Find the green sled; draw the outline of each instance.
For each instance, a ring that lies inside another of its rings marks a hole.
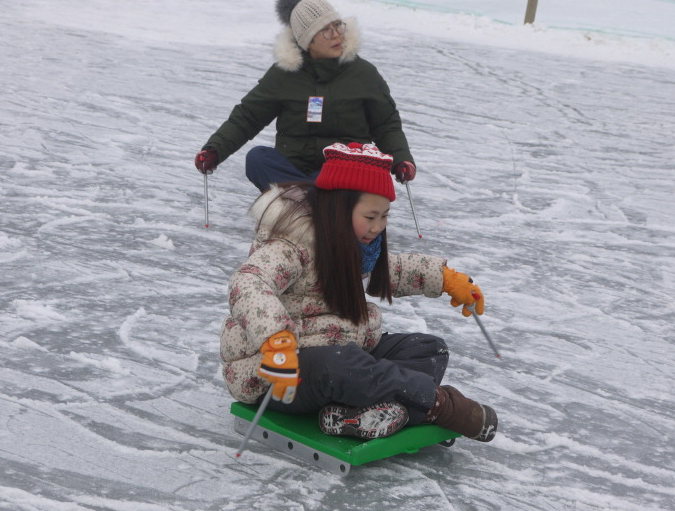
[[[412,454],[427,446],[438,444],[450,446],[460,434],[435,425],[427,424],[405,427],[390,437],[365,440],[349,437],[330,436],[323,433],[319,428],[318,414],[294,415],[265,410],[253,432],[251,438],[327,471],[343,476],[347,476],[352,466],[357,466],[403,453]],[[259,406],[233,402],[230,409],[235,418],[235,430],[242,435],[246,434]]]

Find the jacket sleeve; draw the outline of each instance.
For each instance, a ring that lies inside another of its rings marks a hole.
[[[368,81],[373,88],[373,92],[365,103],[366,115],[375,144],[380,150],[393,156],[395,165],[403,161],[414,162],[407,139],[403,131],[401,118],[394,100],[390,93],[388,84],[372,64],[368,64],[370,69]]]
[[[443,289],[443,268],[447,262],[444,258],[413,253],[396,255],[390,254],[389,263],[390,280],[392,285],[392,294],[396,297],[415,295],[423,295],[433,298],[441,296]]]
[[[299,248],[287,241],[280,239],[271,239],[251,254],[247,260],[232,276],[229,283],[229,304],[232,319],[246,332],[247,351],[254,352],[272,335],[283,330],[288,330],[297,335],[297,329],[290,315],[279,298],[286,290],[302,276],[304,270],[302,253]]]
[[[203,149],[212,148],[217,151],[220,163],[237,151],[247,142],[252,139],[278,116],[281,108],[281,103],[274,93],[274,84],[279,78],[279,72],[273,65],[259,81],[257,85],[250,91],[232,111],[229,117],[208,140]]]

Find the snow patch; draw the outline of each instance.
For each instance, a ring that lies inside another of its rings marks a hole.
[[[69,355],[71,359],[76,360],[87,365],[113,373],[119,377],[131,374],[130,369],[124,367],[119,359],[112,357],[102,357],[94,355],[89,355],[82,353],[73,352],[71,351]]]
[[[17,299],[12,302],[15,308],[17,315],[25,319],[38,320],[61,321],[66,321],[67,317],[56,310],[54,308],[51,304],[36,300],[25,300]]]
[[[23,336],[21,336],[11,342],[7,343],[10,347],[11,346],[23,349],[34,349],[45,352],[49,351],[35,342]]]
[[[162,234],[150,242],[151,243],[161,248],[169,250],[174,250],[175,248],[172,240],[168,238],[165,234]]]

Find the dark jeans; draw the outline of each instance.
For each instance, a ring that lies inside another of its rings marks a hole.
[[[267,191],[272,183],[280,183],[298,181],[305,181],[314,182],[318,175],[318,171],[310,175],[304,173],[298,169],[278,151],[274,148],[262,146],[256,146],[247,153],[246,160],[246,177],[262,192]]]
[[[272,400],[268,405],[270,409],[297,414],[313,412],[334,401],[352,407],[362,407],[388,401],[396,401],[407,407],[409,415],[409,424],[420,424],[435,401],[436,387],[441,383],[449,358],[447,347],[442,338],[422,333],[402,334],[391,334],[385,333],[374,350],[368,353],[353,343],[343,346],[326,346],[299,349],[300,382],[294,400],[290,405]]]

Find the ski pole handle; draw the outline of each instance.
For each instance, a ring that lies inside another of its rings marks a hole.
[[[239,448],[235,455],[236,458],[239,458],[244,450],[246,445],[259,421],[262,415],[267,407],[272,396],[273,390],[274,385],[271,385],[268,390],[260,405],[256,414],[244,438],[241,443]]]

